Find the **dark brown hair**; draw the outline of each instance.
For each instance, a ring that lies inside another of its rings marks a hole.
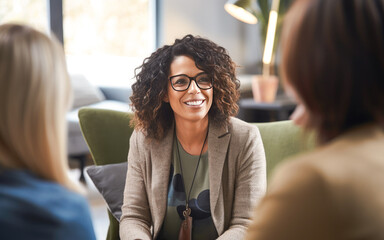
[[[162,101],[167,94],[168,78],[170,67],[174,57],[183,55],[193,58],[197,67],[212,76],[213,80],[213,103],[208,114],[210,120],[221,126],[227,124],[229,117],[235,115],[238,110],[237,101],[239,97],[238,89],[240,84],[235,75],[235,64],[231,59],[224,48],[219,46],[211,41],[200,37],[187,35],[181,39],[176,39],[172,45],[166,45],[156,51],[149,57],[145,59],[142,65],[135,70],[136,82],[132,85],[133,95],[130,97],[135,114],[133,123],[137,129],[141,130],[150,138],[159,140],[163,138],[166,132],[171,126],[174,120],[174,115],[169,103]]]
[[[309,123],[307,127],[317,130],[320,142],[326,142],[352,128],[361,124],[374,122],[384,126],[384,2],[379,0],[297,0],[285,18],[282,41],[283,54],[282,59],[282,71],[283,77],[297,92],[309,111]]]

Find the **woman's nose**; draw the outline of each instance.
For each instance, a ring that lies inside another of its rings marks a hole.
[[[197,85],[196,81],[191,81],[190,86],[188,90],[189,93],[193,93],[195,94],[200,92],[200,89]]]

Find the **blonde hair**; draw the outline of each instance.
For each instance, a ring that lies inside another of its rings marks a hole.
[[[5,24],[0,26],[0,162],[0,166],[4,168],[23,169],[29,170],[43,179],[56,182],[74,190],[79,190],[78,186],[69,178],[68,173],[66,137],[67,132],[66,125],[66,115],[71,97],[71,88],[62,46],[55,39],[51,39],[44,34],[27,26],[16,24]]]

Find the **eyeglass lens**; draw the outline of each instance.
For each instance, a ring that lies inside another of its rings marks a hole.
[[[182,75],[174,76],[170,78],[173,88],[178,91],[182,91],[188,89],[188,88],[193,78],[199,88],[205,90],[205,89],[209,89],[212,87],[212,83],[211,79],[208,74],[204,73],[203,74],[199,74],[195,77],[190,77],[186,75]]]

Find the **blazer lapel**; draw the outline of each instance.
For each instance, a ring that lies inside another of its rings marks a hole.
[[[208,150],[209,170],[210,192],[210,204],[212,217],[216,225],[217,230],[220,234],[223,230],[224,214],[218,203],[221,202],[222,206],[222,197],[219,199],[221,188],[221,184],[222,178],[223,168],[226,158],[229,143],[230,139],[230,134],[227,127],[223,128],[219,128],[213,124],[210,124],[209,130],[208,141]],[[218,209],[215,208],[219,207]]]
[[[155,140],[152,144],[151,152],[152,168],[152,195],[153,213],[152,215],[154,223],[154,231],[155,233],[159,231],[161,226],[162,220],[164,219],[165,215],[167,201],[170,170],[173,141],[174,129],[172,126],[163,140],[156,142]]]
[[[174,129],[175,128],[171,127],[164,139],[159,142],[153,141],[151,150],[152,170],[152,195],[154,230],[155,233],[159,231],[164,218],[166,209],[170,169],[173,143]],[[221,185],[223,168],[226,158],[230,138],[230,134],[227,127],[223,128],[219,128],[211,123],[209,127],[208,142],[209,179],[210,183],[210,206],[213,220],[216,224],[217,230],[219,233],[223,231],[224,224],[223,226],[224,213],[220,207],[216,210],[218,202],[223,202],[219,198],[221,189]]]

